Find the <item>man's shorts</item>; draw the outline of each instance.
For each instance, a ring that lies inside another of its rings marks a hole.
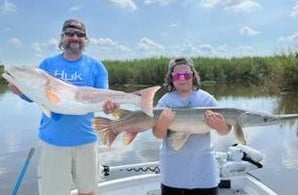
[[[39,149],[38,180],[39,190],[39,195],[62,195],[69,194],[73,184],[81,193],[86,193],[90,192],[95,191],[97,185],[98,173],[97,144],[96,142],[89,144],[71,147],[62,147],[51,145],[41,141]]]

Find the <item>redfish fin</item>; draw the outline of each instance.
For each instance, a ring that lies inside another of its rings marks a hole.
[[[50,90],[46,90],[46,96],[48,99],[48,100],[54,104],[58,104],[60,101],[60,99],[58,95],[52,91]]]
[[[239,142],[240,143],[245,145],[246,143],[246,138],[242,128],[239,124],[237,124],[233,127],[234,129],[235,135],[237,139]]]
[[[177,150],[181,149],[188,139],[190,135],[190,133],[181,132],[177,132],[169,131],[169,140],[171,141],[172,147],[176,150]]]
[[[133,141],[138,133],[126,133],[125,135],[124,133],[123,140],[123,145],[127,146],[128,145]]]
[[[106,118],[100,117],[94,117],[93,122],[93,126],[96,131],[100,137],[101,140],[103,144],[107,146],[111,146],[117,136],[118,136],[119,132],[113,129],[113,127],[112,122],[114,121]]]
[[[38,104],[38,105],[43,113],[49,118],[51,118],[51,111],[46,107],[42,105]]]
[[[141,100],[140,105],[142,111],[149,116],[151,117],[155,116],[153,114],[153,102],[155,94],[160,88],[160,86],[154,86],[152,87],[151,87],[140,90],[133,92],[133,93],[141,96]]]
[[[118,108],[111,113],[115,120],[119,120],[120,118],[126,115],[126,110],[122,110]]]

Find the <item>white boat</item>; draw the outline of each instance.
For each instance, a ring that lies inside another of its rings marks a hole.
[[[220,195],[263,195],[278,195],[276,193],[251,174],[249,172],[263,167],[260,163],[263,157],[258,151],[243,145],[238,145],[236,146],[231,146],[228,152],[224,153],[216,152],[216,157],[220,170],[221,181],[219,188]],[[156,160],[156,162],[141,163],[117,166],[112,167],[104,166],[101,172],[103,180],[98,183],[97,194],[104,195],[122,195],[126,194],[141,195],[160,195],[160,183],[159,164]],[[78,190],[72,190],[71,194],[76,195]],[[118,176],[113,179],[113,174]],[[121,176],[119,178],[119,172]]]

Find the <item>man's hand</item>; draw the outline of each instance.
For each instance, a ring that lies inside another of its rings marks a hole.
[[[112,102],[109,98],[108,100],[104,102],[103,106],[103,110],[105,114],[109,114],[113,112],[114,112],[119,109],[120,105],[114,102]]]

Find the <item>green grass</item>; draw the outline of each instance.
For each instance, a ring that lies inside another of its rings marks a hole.
[[[199,72],[203,84],[208,85],[223,82],[230,84],[238,83],[260,87],[264,91],[276,92],[285,91],[298,91],[298,53],[296,52],[286,55],[278,55],[263,57],[251,57],[233,58],[229,59],[223,58],[194,57],[195,68]],[[131,86],[136,85],[147,86],[158,85],[162,85],[167,69],[167,65],[170,59],[170,58],[161,56],[152,58],[140,59],[121,61],[104,61],[109,73],[110,81],[110,86],[125,85]],[[3,65],[0,65],[0,73],[3,72]],[[1,76],[0,83],[6,82]]]
[[[253,57],[233,58],[229,59],[223,58],[215,58],[197,57],[193,58],[196,70],[199,72],[203,85],[208,85],[223,82],[232,84],[235,83],[240,83],[246,85],[251,85],[259,87],[263,90],[272,92],[289,91],[298,91],[298,54],[291,54],[289,55],[278,55],[266,57]],[[167,65],[170,59],[166,57],[158,57],[154,58],[150,58],[127,61],[104,61],[110,75],[110,82],[111,86],[125,84],[132,85],[136,84],[149,85],[161,85],[167,70]]]

